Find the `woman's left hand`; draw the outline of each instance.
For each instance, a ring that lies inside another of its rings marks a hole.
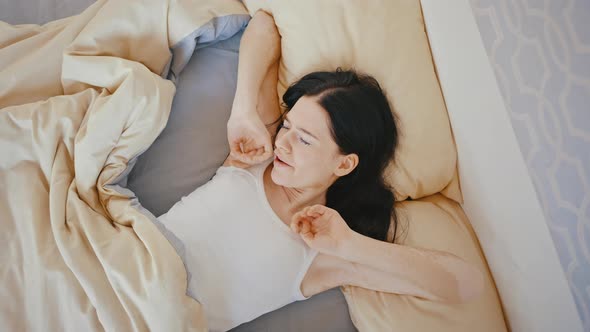
[[[339,252],[345,242],[349,240],[353,232],[346,223],[337,211],[323,205],[318,204],[306,207],[293,215],[291,220],[290,227],[293,231],[301,235],[302,239],[306,242],[308,246],[323,253],[339,256]]]

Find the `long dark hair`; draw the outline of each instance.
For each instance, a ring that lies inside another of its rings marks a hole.
[[[306,75],[289,87],[282,98],[285,109],[280,121],[302,96],[317,96],[319,105],[328,112],[331,122],[331,133],[342,154],[356,153],[360,159],[357,167],[350,173],[337,179],[329,188],[326,195],[326,206],[338,211],[351,229],[366,236],[379,240],[386,241],[390,223],[393,228],[393,241],[396,239],[398,220],[394,205],[394,191],[384,182],[384,173],[389,162],[395,155],[395,151],[398,144],[398,128],[387,97],[374,77],[351,70],[338,69],[331,72],[314,72]],[[278,134],[282,124],[277,129]]]

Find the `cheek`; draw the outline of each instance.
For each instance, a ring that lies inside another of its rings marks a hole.
[[[313,171],[322,166],[322,156],[316,151],[299,147],[293,149],[293,157],[295,165],[295,172],[301,172],[308,173]]]
[[[324,151],[316,150],[306,146],[292,146],[291,154],[295,167],[287,169],[274,167],[271,176],[274,182],[277,184],[289,187],[312,186],[322,184],[330,179],[333,173],[332,164],[334,162],[329,151]]]
[[[328,154],[321,152],[314,151],[314,153],[311,153],[301,156],[300,162],[294,173],[302,179],[305,179],[307,184],[316,184],[324,181],[332,175],[332,170],[331,166],[333,162],[331,159],[327,158]]]

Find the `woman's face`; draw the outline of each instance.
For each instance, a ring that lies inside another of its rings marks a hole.
[[[357,154],[341,155],[339,149],[331,134],[330,118],[326,111],[316,102],[316,97],[302,96],[287,114],[282,126],[277,135],[275,141],[273,168],[271,175],[273,182],[286,187],[301,188],[315,187],[320,188],[327,188],[339,177],[350,173],[358,163]]]

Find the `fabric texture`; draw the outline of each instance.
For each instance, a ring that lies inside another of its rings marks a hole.
[[[215,17],[247,14],[238,1],[196,1],[98,1],[79,15],[46,24],[13,26],[0,22],[0,155],[0,240],[4,245],[0,258],[1,295],[4,300],[0,305],[0,326],[12,331],[35,330],[86,331],[113,330],[136,331],[155,330],[206,330],[207,324],[201,305],[186,295],[186,271],[175,250],[149,219],[154,217],[138,205],[131,192],[116,185],[128,170],[130,161],[146,150],[166,125],[175,89],[172,82],[164,79],[171,61],[171,48]]]
[[[328,331],[349,332],[357,331],[351,320],[346,300],[339,288],[337,287],[315,295],[307,300],[295,302],[266,314],[252,321],[243,324],[231,330],[233,332],[283,331],[286,332],[297,332],[301,331],[312,332],[324,332]]]
[[[278,95],[282,96],[288,86],[309,72],[320,70],[334,70],[338,67],[356,69],[374,76],[387,93],[391,105],[399,120],[399,127],[401,131],[400,144],[395,161],[387,173],[387,180],[394,188],[400,201],[410,197],[415,199],[440,192],[457,201],[461,201],[456,172],[456,151],[444,102],[435,72],[422,17],[419,0],[377,1],[342,1],[338,2],[306,0],[300,1],[276,0],[271,1],[244,0],[251,15],[260,8],[273,14],[281,38],[282,55],[279,70]]]
[[[135,193],[143,206],[157,216],[164,214],[177,202],[196,188],[210,180],[230,152],[227,140],[227,124],[231,111],[231,107],[236,86],[239,44],[242,32],[238,32],[235,36],[204,48],[196,50],[194,54],[179,76],[176,84],[177,90],[166,127],[151,146],[139,156],[127,179],[127,187]]]
[[[44,24],[59,19],[79,14],[97,0],[23,0],[19,1],[7,0],[0,0],[0,20],[13,25],[20,24]]]
[[[396,331],[438,331],[442,332],[475,331],[485,331],[494,332],[507,331],[500,300],[495,284],[476,236],[460,205],[440,194],[436,194],[419,200],[399,202],[396,207],[402,220],[401,227],[397,242],[408,246],[438,250],[454,254],[479,268],[484,274],[484,290],[480,297],[466,303],[452,304],[424,300],[416,297],[383,293],[357,287],[347,286],[342,288],[348,304],[354,324],[361,331],[382,331],[392,329]],[[390,231],[388,241],[392,240],[392,232]]]
[[[166,213],[157,219],[184,244],[186,258],[185,265],[191,277],[188,282],[188,292],[203,305],[211,331],[225,331],[290,303],[306,299],[300,289],[301,282],[318,251],[312,249],[275,214],[267,199],[263,182],[263,172],[273,159],[247,169],[222,166],[211,180],[180,200]]]

